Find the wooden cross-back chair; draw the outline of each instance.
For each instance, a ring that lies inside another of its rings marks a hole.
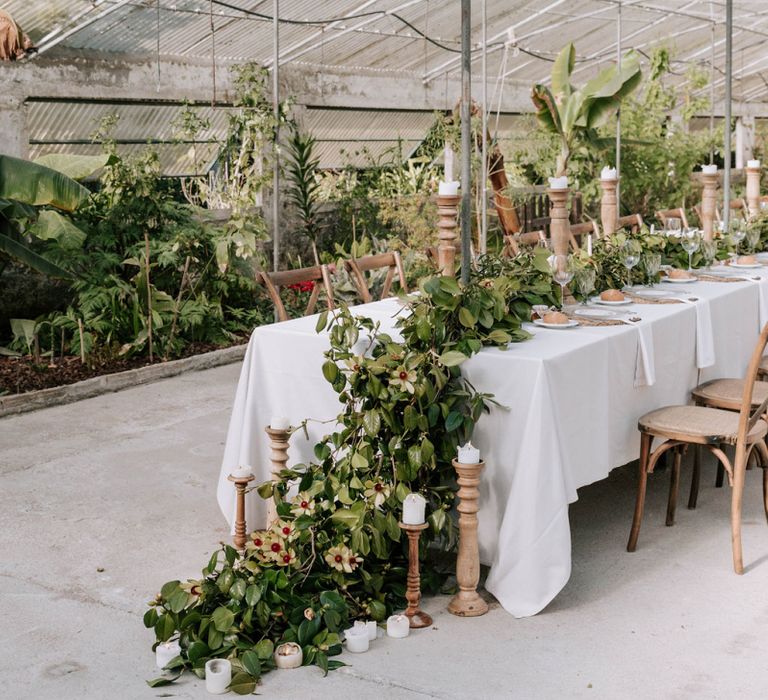
[[[668,501],[666,525],[674,525],[674,520],[682,455],[688,444],[704,448],[715,456],[726,472],[732,489],[731,502],[731,533],[734,572],[743,574],[743,563],[741,537],[741,515],[746,466],[753,450],[758,451],[763,472],[763,496],[765,513],[768,519],[768,449],[764,441],[768,428],[764,415],[768,406],[768,395],[756,406],[753,400],[756,379],[768,337],[768,323],[763,328],[753,353],[746,373],[738,412],[698,405],[671,406],[658,409],[642,416],[638,422],[641,438],[637,497],[627,550],[635,551],[642,519],[648,474],[652,473],[659,458],[669,450],[673,450],[674,456]],[[735,446],[734,460],[730,461],[723,448],[728,445]],[[661,444],[652,451],[653,438],[661,438]]]
[[[596,221],[591,221],[574,224],[570,224],[569,245],[574,252],[578,252],[581,248],[585,237],[591,234],[597,239],[600,235],[599,227]]]
[[[372,298],[365,273],[375,269],[388,268],[382,289],[380,298],[383,299],[390,295],[395,274],[397,274],[400,287],[403,292],[408,293],[408,289],[402,261],[399,252],[393,251],[380,254],[366,256],[359,258],[351,258],[344,263],[352,277],[361,299],[366,303],[372,302]]]
[[[520,252],[521,247],[533,247],[539,245],[547,246],[547,238],[544,230],[536,230],[538,231],[523,232],[505,236],[504,243],[503,254],[508,257],[512,257]]]
[[[632,233],[636,233],[644,223],[641,215],[639,213],[622,216],[617,218],[616,227],[617,229],[624,228],[629,228]]]
[[[669,219],[672,218],[677,218],[681,220],[681,225],[683,229],[689,228],[688,220],[684,208],[680,207],[678,208],[668,209],[656,211],[655,214],[656,218],[661,222],[664,227],[666,227]]]
[[[736,214],[746,219],[749,217],[749,209],[746,200],[742,198],[731,199],[729,203],[730,211],[734,214]],[[716,222],[722,222],[722,214],[720,208],[716,207],[715,212]]]
[[[300,285],[304,283],[312,283],[312,289],[304,315],[309,315],[313,313],[317,305],[321,291],[324,293],[328,309],[334,309],[333,294],[333,289],[327,265],[319,265],[310,267],[278,272],[258,272],[259,280],[265,287],[274,305],[279,321],[285,321],[289,318],[279,292],[280,288],[295,285]]]

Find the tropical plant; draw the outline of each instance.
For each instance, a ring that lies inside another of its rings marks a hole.
[[[579,138],[592,139],[596,137],[595,130],[609,119],[617,110],[621,101],[638,87],[642,77],[637,53],[632,50],[626,53],[619,66],[614,65],[604,70],[580,88],[575,88],[570,82],[576,59],[575,46],[571,42],[560,51],[553,65],[550,88],[542,84],[535,84],[532,93],[532,100],[536,108],[538,121],[545,129],[560,136],[560,149],[556,163],[556,176],[566,175],[571,151]]]
[[[287,197],[296,207],[301,223],[301,231],[310,241],[314,258],[316,264],[320,264],[317,242],[318,234],[318,214],[320,179],[319,172],[319,159],[314,155],[315,139],[310,135],[301,133],[297,126],[293,125],[290,138],[287,143],[287,151],[289,159],[286,165],[286,173],[288,181]]]

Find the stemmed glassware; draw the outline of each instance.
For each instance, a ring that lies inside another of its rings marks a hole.
[[[760,232],[757,228],[753,227],[749,227],[746,232],[745,237],[749,253],[754,254],[755,253],[760,240]]]
[[[681,245],[688,255],[688,271],[692,271],[692,255],[699,249],[701,241],[700,231],[696,228],[688,228],[683,231],[681,239]]]
[[[735,244],[736,252],[738,253],[739,246],[746,236],[746,227],[742,219],[734,219],[731,225],[730,235]]]
[[[566,285],[573,279],[575,271],[575,264],[573,256],[560,254],[550,256],[549,261],[550,268],[553,280],[561,286],[561,308],[564,307],[564,290]]]
[[[718,245],[716,240],[701,240],[700,247],[705,267],[711,267],[713,264],[717,256]]]
[[[670,235],[679,236],[681,231],[682,223],[681,219],[676,217],[671,217],[667,219],[667,229]]]
[[[645,269],[647,277],[647,286],[653,287],[661,267],[662,258],[660,253],[648,253],[643,256],[643,265]]]
[[[623,253],[623,263],[627,270],[627,288],[632,286],[631,270],[640,262],[640,257],[639,244],[633,241],[629,240],[624,243],[622,251]]]
[[[587,305],[590,293],[594,290],[596,279],[596,270],[590,264],[578,270],[575,274],[574,278],[577,286],[582,297],[582,304]]]

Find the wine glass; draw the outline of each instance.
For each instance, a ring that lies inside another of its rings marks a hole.
[[[749,253],[753,254],[755,253],[760,240],[760,232],[757,228],[753,227],[749,227],[746,232],[745,238],[748,248]]]
[[[643,263],[647,276],[648,286],[653,287],[661,267],[662,258],[660,253],[648,253],[643,256]]]
[[[623,255],[622,259],[623,263],[627,270],[627,287],[632,287],[631,273],[632,269],[640,262],[640,256],[639,245],[634,241],[626,241],[623,246],[622,251]]]
[[[667,230],[670,235],[677,237],[679,237],[681,229],[682,223],[681,219],[677,217],[669,217],[667,220]]]
[[[701,240],[700,247],[705,267],[711,267],[716,259],[718,246],[717,241],[713,240]]]
[[[561,309],[564,305],[564,291],[565,287],[573,278],[575,270],[574,258],[570,255],[557,254],[559,255],[553,255],[548,259],[553,280],[561,286]]]
[[[746,228],[742,219],[736,218],[732,221],[730,235],[735,244],[737,254],[740,245],[746,235]]]
[[[692,271],[692,255],[699,249],[701,241],[700,231],[696,228],[688,228],[683,231],[681,239],[681,245],[688,255],[688,271]]]
[[[595,289],[596,271],[592,266],[587,266],[580,269],[576,272],[574,277],[579,291],[582,296],[582,304],[587,305],[590,293]]]

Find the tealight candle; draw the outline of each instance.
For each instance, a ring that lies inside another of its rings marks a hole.
[[[345,637],[347,650],[353,653],[362,653],[368,651],[369,647],[369,638],[366,625],[363,622],[361,627],[356,624],[345,631]]]
[[[277,667],[283,669],[291,669],[300,667],[303,662],[303,652],[301,646],[293,642],[290,642],[279,645],[276,649],[273,655],[274,660]]]
[[[271,417],[270,424],[270,428],[273,430],[288,430],[290,427],[290,418],[281,416]]]
[[[163,669],[176,657],[180,654],[181,650],[179,642],[175,640],[158,644],[156,648],[156,663],[159,669]]]
[[[252,475],[252,470],[248,467],[239,467],[231,471],[231,476],[236,479],[243,479],[248,477]]]
[[[405,498],[403,504],[403,512],[402,523],[409,525],[419,525],[425,523],[425,516],[426,500],[421,494],[415,493],[409,493]]]
[[[480,454],[478,449],[472,445],[471,441],[466,444],[458,448],[458,462],[464,464],[476,464],[480,463]]]
[[[560,177],[552,177],[548,178],[550,187],[552,189],[566,189],[568,186],[568,180],[567,176],[562,176]]]
[[[761,160],[748,160],[747,165],[748,168],[760,168],[761,164]]]
[[[438,194],[444,196],[457,196],[460,185],[459,181],[454,181],[450,182],[440,181],[439,183]]]
[[[389,617],[387,621],[387,635],[392,638],[404,638],[408,636],[410,632],[410,622],[408,617],[403,614],[397,614]]]
[[[211,694],[222,694],[226,693],[231,681],[231,675],[232,669],[230,661],[226,659],[211,659],[205,663],[205,680],[206,690]]]
[[[602,167],[601,176],[601,180],[617,180],[617,172],[616,168],[612,168],[608,166]]]
[[[718,169],[716,164],[708,164],[706,165],[702,165],[702,172],[705,174],[716,174]]]

